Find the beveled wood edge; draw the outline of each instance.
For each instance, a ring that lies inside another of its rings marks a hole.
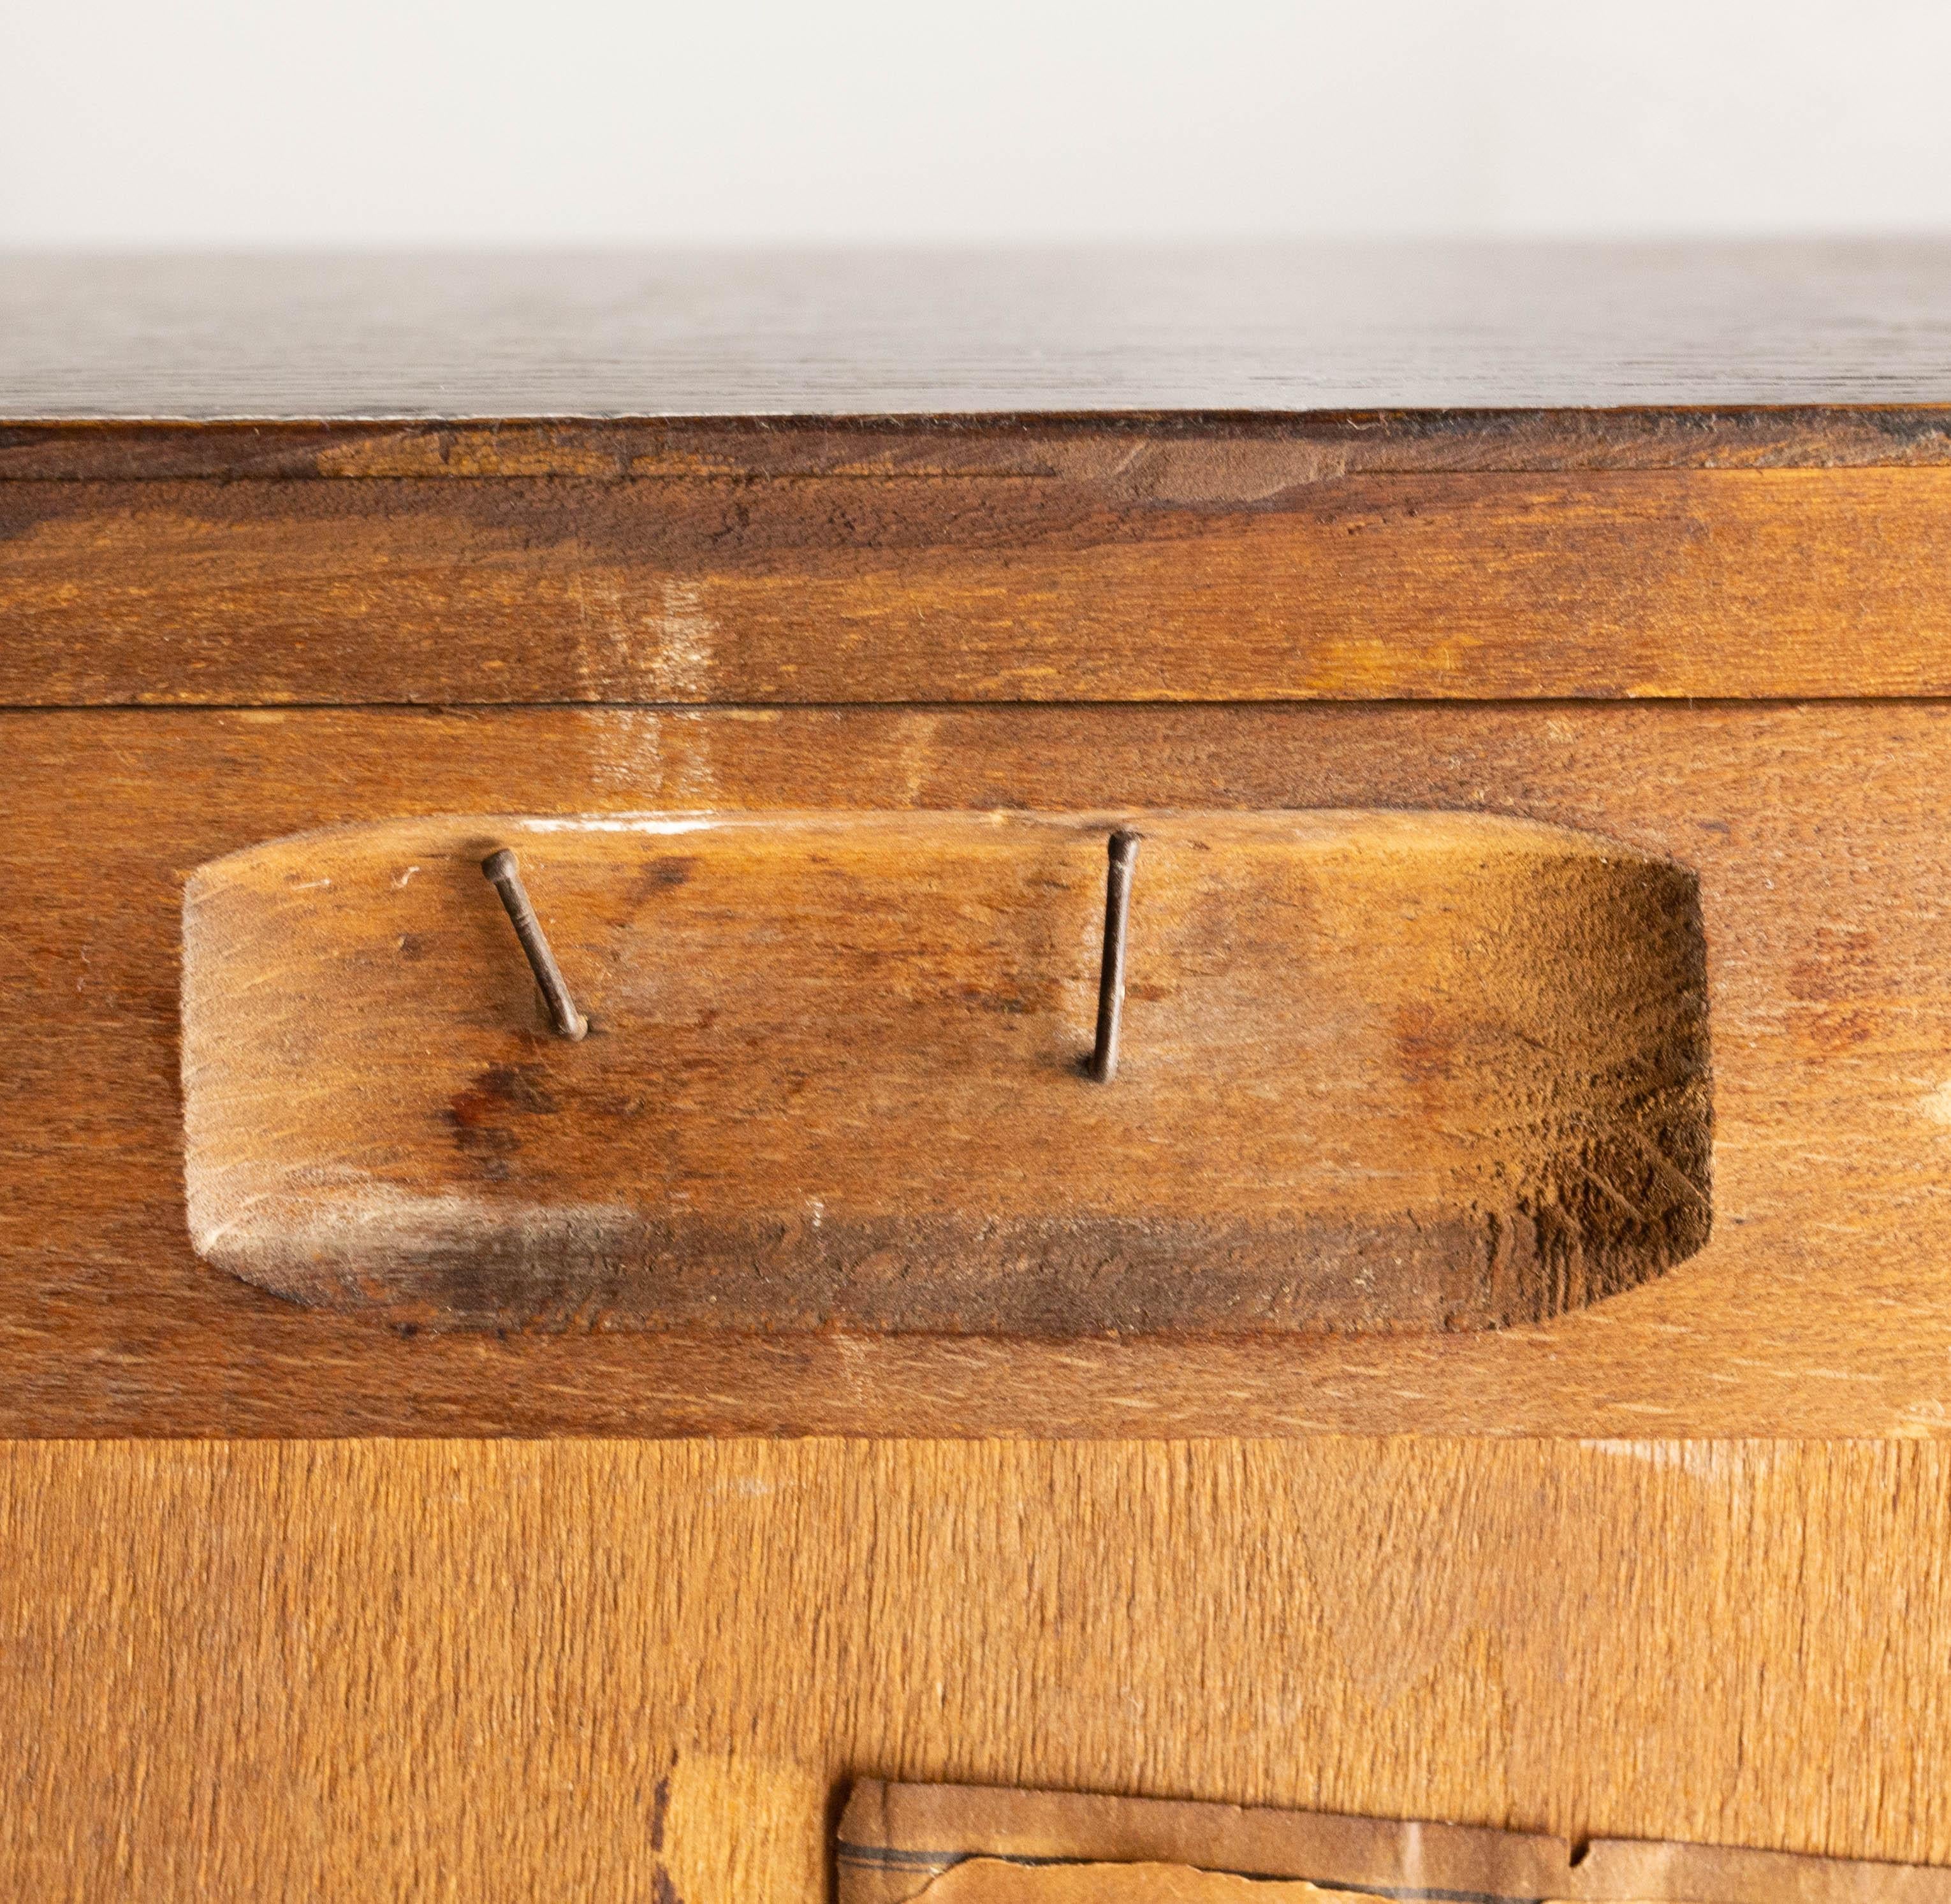
[[[1135,454],[1165,457],[1245,445],[1292,461],[1284,473],[1298,483],[1361,472],[1522,473],[1606,469],[1863,468],[1951,465],[1951,404],[1942,405],[1670,407],[1597,409],[1269,412],[1181,411],[632,417],[376,416],[369,419],[91,419],[0,416],[0,481],[432,478],[473,480],[563,476],[590,478],[880,478],[901,475],[1115,482]]]

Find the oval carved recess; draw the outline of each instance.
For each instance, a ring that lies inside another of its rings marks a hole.
[[[1488,1327],[1546,1317],[1647,1279],[1698,1249],[1711,1225],[1711,1106],[1704,947],[1695,879],[1685,868],[1582,833],[1481,814],[1319,811],[1094,815],[846,812],[414,819],[286,837],[204,865],[185,895],[183,1045],[187,1208],[195,1245],[214,1265],[291,1298],[445,1326],[695,1326],[1083,1334]],[[1097,1007],[1109,832],[1138,830],[1119,1068],[1108,1083],[1085,1076]],[[508,847],[589,1033],[557,1037],[481,860]]]

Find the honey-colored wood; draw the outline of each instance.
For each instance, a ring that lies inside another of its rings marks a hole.
[[[0,481],[0,700],[11,704],[645,702],[683,703],[1923,695],[1950,691],[1951,466],[1323,474],[1315,447],[1133,443],[1121,462],[1073,475],[751,474],[734,463],[708,476]]]
[[[829,1432],[982,1434],[1367,1431],[1935,1435],[1946,1429],[1951,1275],[1943,1192],[1951,1167],[1951,843],[1937,790],[1951,781],[1951,708],[1856,706],[1016,709],[23,713],[0,718],[10,812],[0,858],[15,940],[0,972],[0,1112],[7,1192],[0,1207],[0,1426],[16,1434]],[[542,1332],[463,1339],[295,1307],[198,1260],[186,1223],[178,1074],[179,916],[183,881],[208,859],[306,827],[410,815],[505,811],[515,790],[529,812],[807,808],[1410,807],[1504,812],[1604,835],[1697,871],[1706,943],[1715,1093],[1715,1236],[1696,1257],[1653,1282],[1547,1325],[1477,1335],[1247,1345],[882,1338],[839,1333],[792,1342]]]
[[[1118,815],[856,812],[404,821],[277,839],[200,868],[185,893],[183,1071],[188,1222],[204,1258],[286,1296],[437,1326],[701,1326],[773,1332],[839,1326],[1057,1336],[1490,1327],[1541,1319],[1644,1281],[1697,1249],[1711,1228],[1711,1115],[1703,949],[1694,876],[1594,836],[1482,814],[1162,812]],[[1107,841],[1121,827],[1136,840],[1121,1061],[1108,1080],[1088,1077],[1104,952]],[[483,871],[514,853],[573,996],[559,1036]]]
[[[819,1904],[840,1787],[854,1773],[1206,1798],[1616,1837],[1662,1837],[1924,1862],[1951,1862],[1951,1590],[1943,1563],[1951,1454],[1934,1444],[1311,1441],[1138,1446],[821,1443],[15,1444],[0,1451],[1,1891],[35,1900],[598,1897],[666,1904]]]

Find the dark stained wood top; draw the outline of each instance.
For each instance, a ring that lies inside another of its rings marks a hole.
[[[13,256],[0,260],[0,419],[13,421],[972,416],[1511,410],[1622,407],[1951,404],[1951,240],[1697,246],[1318,246],[1163,251],[105,259]]]

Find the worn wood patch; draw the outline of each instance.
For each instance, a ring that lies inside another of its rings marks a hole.
[[[443,1324],[636,1323],[1077,1333],[1485,1326],[1542,1318],[1641,1281],[1697,1249],[1709,1233],[1710,1123],[1703,937],[1691,874],[1590,835],[1491,816],[1436,813],[841,814],[407,821],[279,840],[207,865],[189,881],[185,908],[184,1095],[189,1227],[202,1254],[283,1295]],[[1120,1068],[1107,1083],[1086,1077],[1101,966],[1107,835],[1122,824],[1140,834]],[[589,1035],[555,1036],[482,862],[515,848]]]

